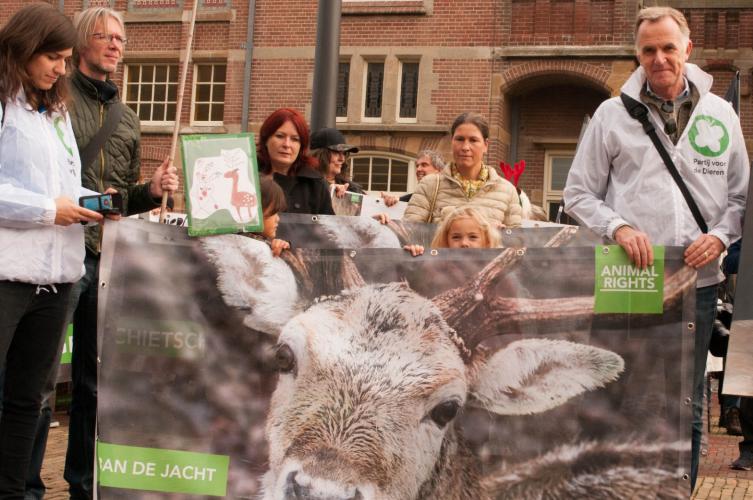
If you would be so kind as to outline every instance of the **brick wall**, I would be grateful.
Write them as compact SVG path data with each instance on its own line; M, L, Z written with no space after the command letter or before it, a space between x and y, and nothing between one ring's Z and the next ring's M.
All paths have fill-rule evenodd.
M465 111L472 111L480 113L485 116L489 116L489 103L491 76L491 62L487 60L445 60L439 59L434 61L433 72L438 75L439 84L437 89L432 92L432 103L438 107L437 124L449 125L457 115Z
M607 45L632 43L632 21L634 17L636 3L623 0L508 0L503 7L508 15L504 17L509 20L509 28L504 30L502 45L510 46L527 45Z
M544 183L544 157L547 150L573 150L585 116L591 116L606 96L602 93L579 86L565 85L567 86L554 85L541 88L517 98L520 111L519 141L517 158L510 158L510 161L526 160L526 170L520 181L520 187L532 195L538 190L541 190ZM563 142L569 139L573 142ZM540 198L534 201L540 203Z
M530 192L543 187L543 149L530 141L536 135L577 136L583 114L592 111L604 96L592 88L613 93L622 82L613 75L612 62L625 58L573 56L569 50L632 46L634 21L638 0L435 0L421 3L427 10L394 3L395 8L371 9L368 4L346 5L341 26L341 46L349 54L393 57L414 56L428 62L431 82L422 76L419 94L428 95L429 119L394 134L386 124L379 132L352 121L350 136L364 144L382 144L379 133L402 138L400 153L410 155L424 142L447 144L442 131L461 111L478 111L489 119L494 134L490 142L489 162L510 161L510 101L517 100L521 108L521 128L517 159L526 159L529 165L523 183ZM316 0L256 0L254 43L257 57L253 60L249 115L252 127L257 127L272 110L286 105L308 113L310 109L317 8ZM743 70L742 124L747 138L753 138L753 6L743 9L687 8L695 49L692 61L714 71L716 92L724 93L734 69ZM184 132L233 132L240 129L247 11L247 2L219 0L214 7L202 9L194 39L194 50L202 62L227 62L224 127L198 130L189 128L192 70L189 75L182 113ZM187 25L180 21L181 10L138 7L128 12L128 0L115 0L114 7L129 16L127 62L176 61L187 37ZM144 175L148 177L169 148L171 128L146 127L143 136ZM543 50L540 58L494 56L495 49ZM0 25L16 10L33 0L6 0L0 13ZM83 8L84 0L65 0L65 13L71 16ZM112 80L122 85L122 67ZM89 0L89 4L107 4L109 0ZM551 46L560 46L561 53L546 48ZM184 2L184 10L190 9L192 2Z
M311 97L310 76L313 72L313 60L307 59L266 59L255 61L252 66L253 83L251 88L250 111L250 120L255 123L260 123L273 111L281 107L291 107L303 112L310 103Z

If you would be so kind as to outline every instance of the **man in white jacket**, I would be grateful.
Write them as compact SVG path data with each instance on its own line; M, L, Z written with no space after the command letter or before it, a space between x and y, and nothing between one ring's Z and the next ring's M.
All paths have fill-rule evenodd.
M647 106L649 119L698 207L709 230L704 234L659 153L639 121L630 116L620 97L609 99L598 108L580 144L564 190L565 210L583 224L601 235L612 239L622 247L636 266L644 268L653 263L652 244L685 246L684 262L698 271L693 392L693 423L691 489L695 485L702 432L701 410L706 354L716 307L717 285L722 280L719 259L726 247L740 237L749 173L749 161L738 117L726 101L710 93L712 77L687 61L692 49L687 22L681 12L668 7L651 7L639 11L636 27L636 52L640 65L622 88L623 93Z

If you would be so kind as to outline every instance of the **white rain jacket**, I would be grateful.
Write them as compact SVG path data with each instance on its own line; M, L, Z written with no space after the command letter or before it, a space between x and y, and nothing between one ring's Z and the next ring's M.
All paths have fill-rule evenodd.
M0 279L35 284L75 283L84 273L84 229L79 223L65 227L54 224L56 213L55 197L66 196L77 202L81 192L80 161L69 115L55 114L51 117L32 109L21 91L14 101L6 102L0 133Z
M652 244L661 245L687 246L700 237L701 232L684 198L655 147L639 122L629 115L619 96L603 102L594 115L578 147L564 190L565 210L583 224L605 237L612 238L615 230L621 225L628 224L647 234ZM749 161L738 117L729 103L710 92L713 78L692 63L685 64L685 76L698 88L700 99L676 146L665 133L663 123L657 111L650 106L650 117L664 146L684 180L708 226L710 234L719 238L726 247L740 237L749 176ZM697 287L713 285L724 279L716 260L698 270ZM622 92L637 100L647 77L642 67L636 70L622 88Z

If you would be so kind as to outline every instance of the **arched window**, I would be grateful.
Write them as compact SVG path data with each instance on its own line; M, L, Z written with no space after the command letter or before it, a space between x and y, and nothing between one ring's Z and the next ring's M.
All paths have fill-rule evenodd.
M373 152L363 151L349 158L350 172L353 180L367 191L375 193L386 192L396 195L412 192L415 186L415 164L413 159L403 155L379 152Z

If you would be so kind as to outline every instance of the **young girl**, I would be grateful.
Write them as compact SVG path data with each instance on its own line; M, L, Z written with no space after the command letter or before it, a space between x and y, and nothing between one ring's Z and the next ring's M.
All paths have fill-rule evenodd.
M431 248L496 248L501 247L501 237L499 231L493 227L485 217L475 209L470 207L461 207L455 209L447 215L439 226L431 243ZM414 256L423 255L424 247L420 245L407 245L402 247Z
M263 210L263 229L261 234L270 244L274 256L279 256L283 250L291 248L289 242L275 238L280 218L278 213L286 210L286 204L285 195L281 187L273 180L269 177L263 177L260 183L261 199Z

